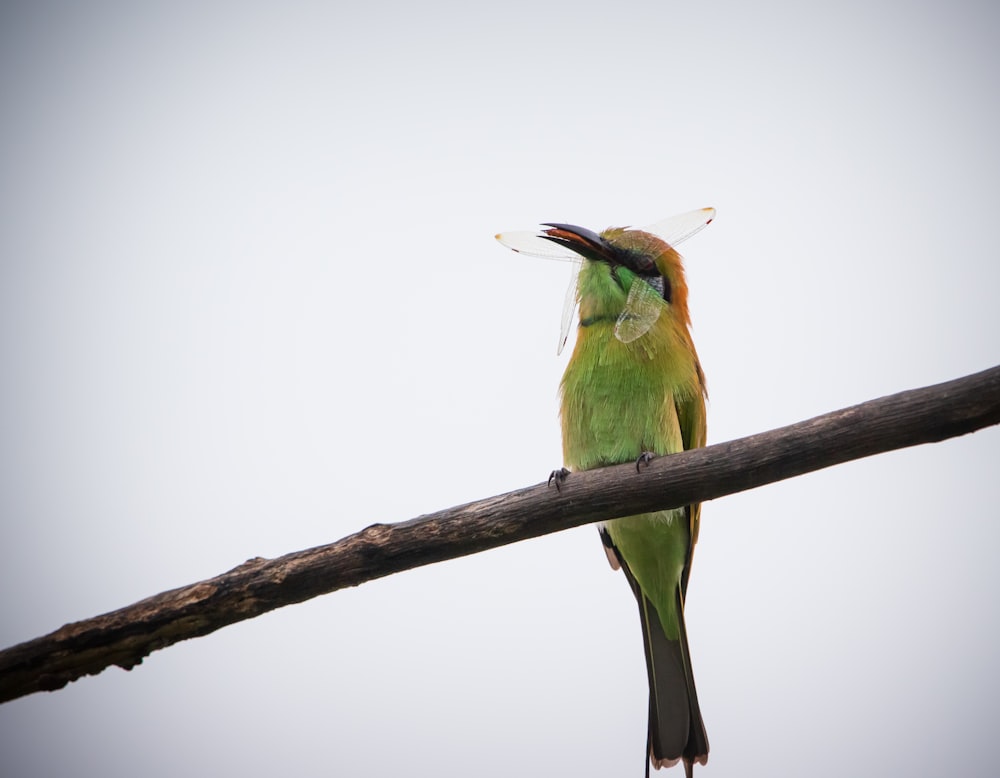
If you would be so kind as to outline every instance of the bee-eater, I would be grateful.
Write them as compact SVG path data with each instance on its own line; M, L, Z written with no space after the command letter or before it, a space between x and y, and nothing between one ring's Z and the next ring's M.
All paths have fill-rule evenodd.
M583 259L576 286L579 319L576 344L561 383L561 418L564 465L571 470L584 470L626 462L640 464L653 455L666 455L706 445L705 380L689 330L688 290L680 256L671 244L648 231L613 227L598 234L573 225L549 223L535 237L573 252ZM620 518L598 526L611 567L622 569L639 604L650 693L646 772L682 761L690 777L694 763L706 764L709 747L698 703L684 622L684 607L694 546L698 536L700 504ZM710 222L715 211L706 209L675 217L679 242ZM513 249L553 257L559 253L531 248L513 232L496 236ZM557 487L567 471L555 473Z

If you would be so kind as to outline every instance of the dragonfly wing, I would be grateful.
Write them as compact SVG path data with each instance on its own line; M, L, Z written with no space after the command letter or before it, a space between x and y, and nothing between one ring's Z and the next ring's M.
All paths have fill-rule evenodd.
M510 231L497 234L496 239L504 246L516 252L543 258L570 261L572 265L572 271L563 309L557 354L561 354L566 344L577 306L577 280L582 259L580 255L549 240L543 238L539 232L525 231Z
M495 238L504 246L516 252L547 259L570 260L579 262L581 259L580 255L555 243L542 237L538 231L509 231L497 234Z
M659 317L664 307L664 301L659 292L640 278L635 278L632 283L625 306L616 323L614 333L617 339L624 343L631 343L646 333L653 325Z
M570 282L566 293L562 315L559 342L557 350L557 355L561 354L567 342L570 329L573 322L578 304L578 279L581 263L573 263L572 268Z
M574 261L574 266L563 309L559 342L557 353L561 353L567 342L569 333L578 303L577 278L581 261L580 255L549 240L538 231L507 231L494 236L502 245L516 252L543 258ZM660 316L664 303L659 292L641 279L635 279L631 287L625 308L615 324L615 335L621 342L630 343L645 334ZM656 235L672 246L676 246L708 225L715 216L715 208L703 208L667 218L647 227L645 231Z
M651 233L659 237L671 246L674 247L694 235L710 223L714 218L716 212L714 208L703 208L674 216L664 219L644 228L643 231Z

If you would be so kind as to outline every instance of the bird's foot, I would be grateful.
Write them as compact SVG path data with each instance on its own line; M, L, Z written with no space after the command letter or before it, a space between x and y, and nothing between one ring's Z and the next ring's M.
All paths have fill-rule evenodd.
M571 472L565 468L560 468L551 472L548 481L548 486L551 486L554 481L557 491L561 491L561 486Z
M636 461L636 471L640 473L640 465L647 465L657 456L653 452L647 451L643 451L640 455Z

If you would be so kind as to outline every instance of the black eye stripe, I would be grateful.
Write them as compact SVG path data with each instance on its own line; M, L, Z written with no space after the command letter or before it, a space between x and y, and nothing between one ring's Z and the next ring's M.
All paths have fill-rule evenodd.
M639 275L647 278L661 275L654 261L649 257L636 253L631 252L619 251L619 258L623 265Z

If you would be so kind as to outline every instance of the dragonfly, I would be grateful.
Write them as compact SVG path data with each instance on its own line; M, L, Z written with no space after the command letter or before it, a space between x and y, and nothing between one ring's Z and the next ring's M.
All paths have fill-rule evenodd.
M502 232L495 236L500 243L516 252L547 259L571 261L572 265L571 276L564 303L557 354L561 354L567 342L570 328L579 304L577 282L584 257L561 243L560 234L568 225L557 223L544 223L536 230ZM662 282L661 278L641 279L637 277L632 284L623 310L616 323L614 333L621 342L630 343L645 334L657 320L663 308L663 288L657 288L656 280ZM716 209L708 207L687 212L661 220L641 230L658 237L673 248L700 231L714 219ZM577 233L588 232L577 227L572 227Z

